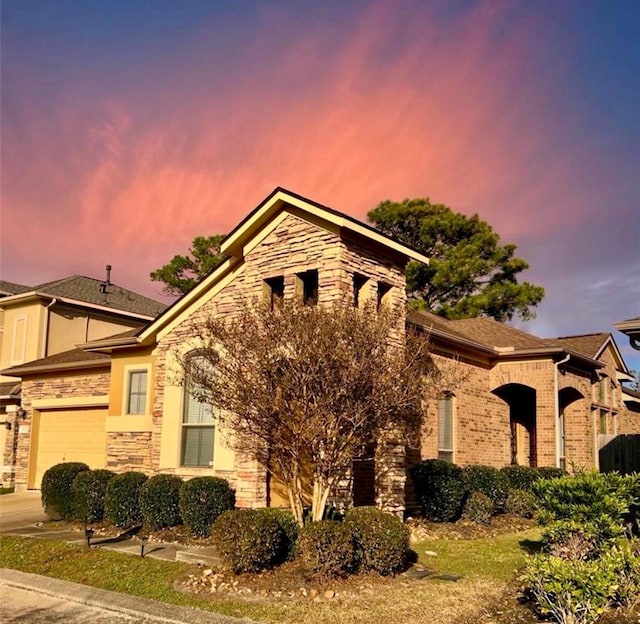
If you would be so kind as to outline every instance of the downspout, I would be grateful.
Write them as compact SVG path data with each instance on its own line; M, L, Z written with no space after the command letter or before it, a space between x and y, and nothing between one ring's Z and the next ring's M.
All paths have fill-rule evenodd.
M559 403L558 380L559 366L569 361L571 356L567 353L566 357L560 360L554 364L555 369L554 374L554 389L555 411L555 420L556 442L556 467L560 467L560 447L562 431L560 431L559 422L560 410Z
M48 353L48 340L49 326L50 308L57 303L57 298L54 297L51 301L45 308L44 328L43 335L43 340L41 352L42 352L42 357L47 357Z

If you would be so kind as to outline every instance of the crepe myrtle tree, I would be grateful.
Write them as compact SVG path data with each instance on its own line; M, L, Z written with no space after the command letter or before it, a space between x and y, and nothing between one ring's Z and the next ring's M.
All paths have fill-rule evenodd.
M234 432L227 441L235 451L260 462L286 489L292 511L299 526L304 524L305 481L310 477L312 492L311 520L321 520L332 488L348 473L354 459L362 453L367 444L384 432L400 436L412 436L420 425L422 404L438 377L429 352L428 336L411 334L399 340L397 315L390 311L360 310L341 304L330 307L297 305L285 302L274 310L258 305L248 306L232 318L202 317L192 322L191 332L195 349L184 355L179 355L181 382L190 384L190 391L197 400L212 406L225 430Z

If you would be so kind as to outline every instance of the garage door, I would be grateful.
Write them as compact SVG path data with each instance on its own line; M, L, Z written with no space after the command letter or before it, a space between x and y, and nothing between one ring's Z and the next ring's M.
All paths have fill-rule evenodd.
M83 409L70 410L42 410L34 423L35 429L32 441L37 445L32 449L29 482L29 488L40 488L43 473L50 467L61 462L84 462L92 469L105 467L106 446L105 420L107 413L107 408Z

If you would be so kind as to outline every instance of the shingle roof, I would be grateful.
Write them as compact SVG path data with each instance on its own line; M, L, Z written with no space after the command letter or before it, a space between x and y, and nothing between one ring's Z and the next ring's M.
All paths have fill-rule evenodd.
M18 395L20 392L20 387L21 389L20 383L16 383L16 381L12 381L10 382L6 382L0 383L0 396Z
M101 292L102 281L84 276L74 275L65 278L41 284L31 289L36 291L54 296L67 298L147 316L155 317L165 309L166 305L134 292L113 284L106 287L106 292Z
M6 369L1 373L18 377L29 372L39 372L46 368L73 368L75 364L84 366L91 365L99 365L103 362L106 367L110 361L110 357L108 354L85 351L79 348L74 349L56 354Z
M468 339L473 340L491 348L513 347L517 349L526 348L543 348L548 346L545 341L521 330L516 329L492 319L482 317L478 318L465 319L450 321L455 331Z
M440 316L434 314L425 310L410 310L407 311L407 320L415 324L428 330L433 330L448 334L454 337L470 340L468 337L456 331L453 326L453 322ZM478 342L474 339L470 339L474 342Z
M544 340L550 346L559 346L576 352L590 358L595 358L606 340L610 337L609 333L604 332L600 333L562 337L549 339Z
M8 296L23 293L32 290L31 287L2 280L0 280L0 296Z

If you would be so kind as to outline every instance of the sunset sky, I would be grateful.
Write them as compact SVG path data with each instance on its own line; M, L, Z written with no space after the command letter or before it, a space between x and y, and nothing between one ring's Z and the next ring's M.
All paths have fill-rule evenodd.
M360 219L381 200L425 196L467 214L478 213L532 265L525 277L548 290L535 320L520 326L542 337L613 330L611 324L640 314L640 0L353 1L147 0L2 0L1 219L1 279L32 285L76 273L103 278L105 263L113 264L113 281L161 300L160 285L149 281L149 272L186 250L194 236L227 232L276 186L283 186ZM640 368L640 359L620 333L615 336L631 368Z

